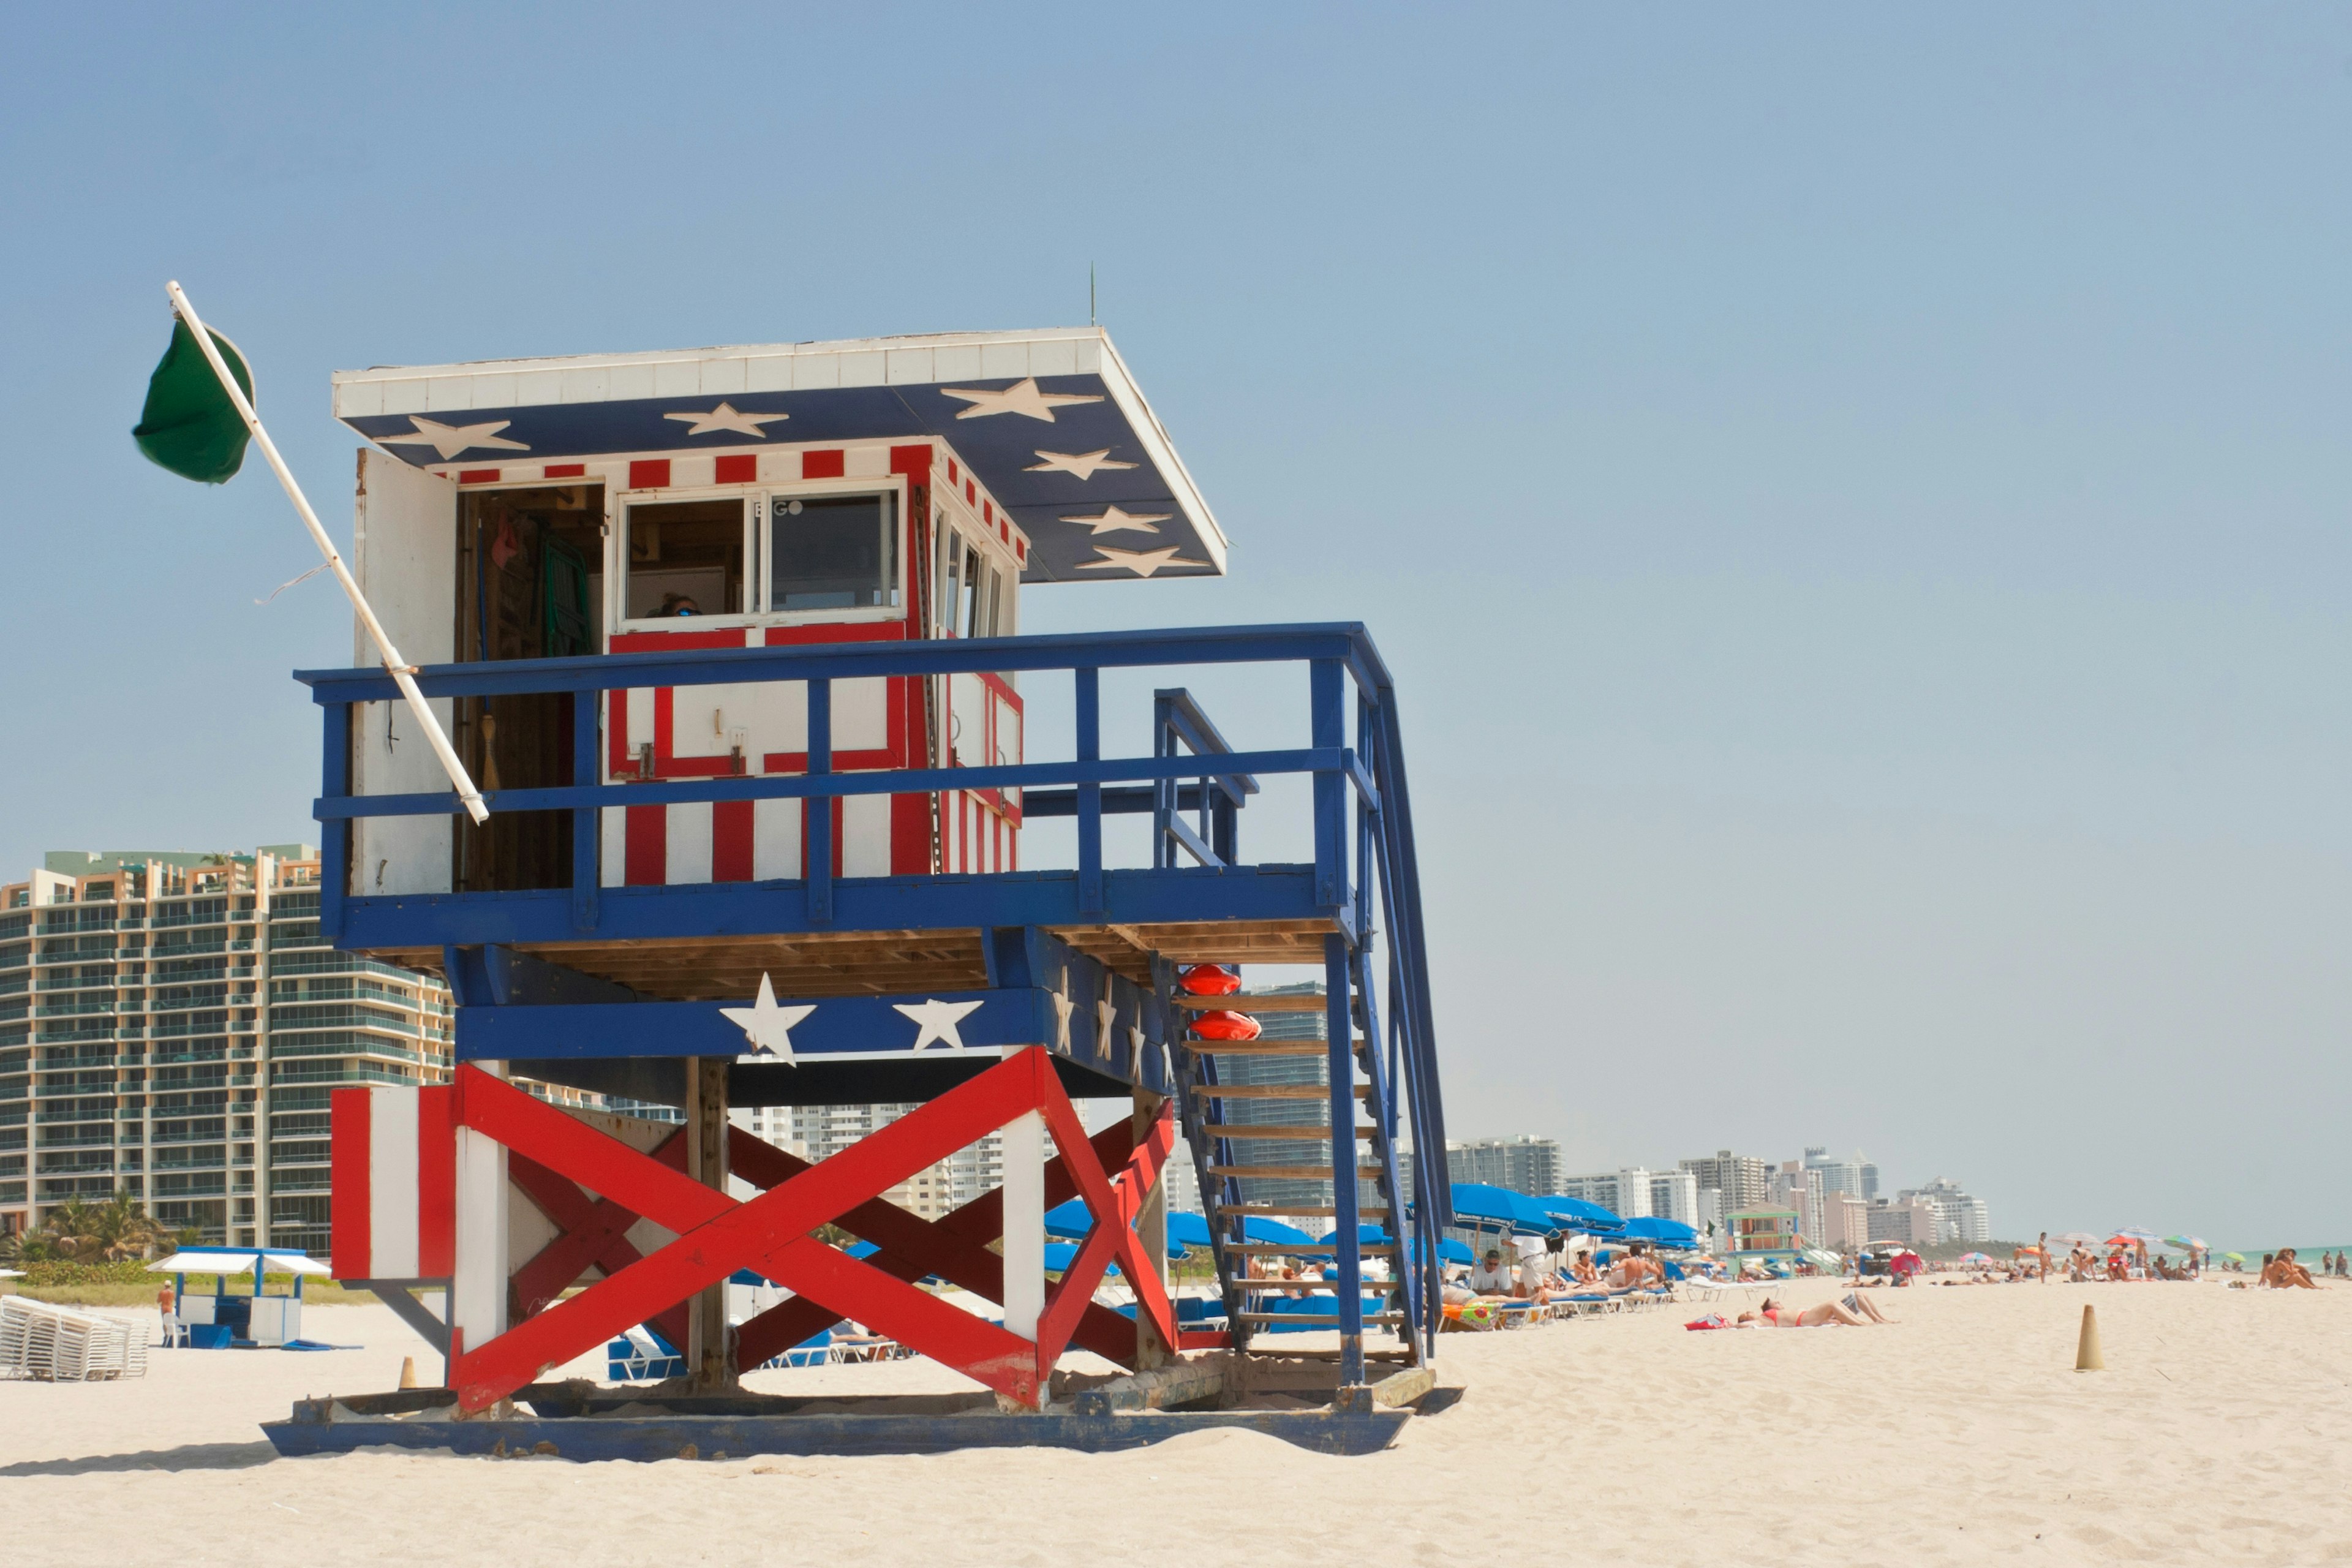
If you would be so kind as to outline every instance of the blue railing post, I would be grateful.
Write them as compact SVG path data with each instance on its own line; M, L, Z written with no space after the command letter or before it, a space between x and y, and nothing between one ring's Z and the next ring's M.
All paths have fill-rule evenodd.
M1365 1381L1355 1090L1349 953L1346 939L1335 934L1325 936L1329 1137L1332 1159L1338 1310L1340 1339L1340 1383L1346 1386L1361 1385Z
M1365 945L1373 928L1372 889L1374 857L1373 840L1377 828L1377 811L1359 794L1354 800L1355 834L1354 858L1354 920L1357 942ZM1379 762L1374 710L1369 699L1360 694L1357 704L1356 752L1377 777Z
M1081 783L1076 787L1079 913L1086 918L1098 918L1107 913L1104 888L1102 830L1102 794L1100 783ZM1076 761L1085 763L1101 761L1099 669L1084 666L1075 671L1075 691Z
M818 795L808 797L804 859L809 920L814 923L830 923L833 905L832 826L836 802L833 796ZM807 772L812 778L830 773L832 770L832 684L829 679L818 678L808 680L806 715L808 734Z
M1346 827L1344 810L1345 774L1336 770L1317 770L1312 778L1317 900L1323 907L1339 911L1348 903ZM1336 750L1346 745L1343 706L1343 666L1337 658L1317 658L1310 662L1311 747Z
M1181 798L1181 782L1171 778L1153 781L1152 866L1154 869L1170 869L1176 865L1174 843L1170 829ZM1175 755L1176 744L1171 720L1173 699L1168 692L1160 692L1154 699L1153 757L1162 758Z
M583 807L572 812L571 872L573 928L583 932L593 931L599 918L601 813L596 807ZM573 693L572 783L576 785L603 783L600 719L603 694L593 689Z
M320 923L321 934L331 944L341 935L351 860L352 822L346 817L323 822L320 884ZM321 795L330 799L349 794L352 750L352 704L332 703L325 706L322 746Z

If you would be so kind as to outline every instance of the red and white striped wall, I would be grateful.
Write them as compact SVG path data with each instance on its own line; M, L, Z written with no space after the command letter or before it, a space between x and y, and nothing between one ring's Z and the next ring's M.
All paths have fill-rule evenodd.
M336 1278L386 1279L446 1279L454 1268L456 1141L454 1089L371 1086L333 1090L331 1104L333 1205L332 1258Z
M440 466L429 471L464 486L509 486L587 479L593 465L597 479L630 490L782 483L840 478L881 478L895 473L920 473L944 463L945 487L1025 568L1031 544L1025 532L943 444L912 445L864 444L803 447L774 447L665 456L598 458L592 461L509 464L498 467Z

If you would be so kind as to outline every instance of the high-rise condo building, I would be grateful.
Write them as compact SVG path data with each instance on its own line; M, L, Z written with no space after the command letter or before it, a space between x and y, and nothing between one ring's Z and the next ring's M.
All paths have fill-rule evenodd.
M434 1082L446 1076L451 1049L448 994L437 979L329 949L318 932L319 861L309 845L277 845L233 855L142 851L52 853L26 880L0 887L0 1227L33 1226L57 1204L131 1194L165 1225L194 1229L205 1243L327 1248L330 1234L328 1094L340 1084Z
M1679 1162L1680 1169L1692 1174L1697 1190L1713 1190L1720 1194L1717 1211L1724 1215L1769 1205L1771 1166L1760 1158L1735 1154L1728 1148L1711 1157L1685 1158Z
M33 1227L58 1204L131 1194L165 1226L194 1231L203 1243L327 1250L331 1241L329 1095L339 1086L446 1082L452 1064L450 998L439 978L331 949L319 934L318 854L309 846L286 843L239 855L152 851L53 852L24 881L0 886L0 1230ZM519 1080L533 1093L563 1104L602 1104L596 1097Z

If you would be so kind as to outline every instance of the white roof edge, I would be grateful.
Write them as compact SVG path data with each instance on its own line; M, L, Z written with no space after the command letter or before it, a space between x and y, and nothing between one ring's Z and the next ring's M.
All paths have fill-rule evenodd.
M1202 542L1221 575L1226 570L1229 542L1176 451L1156 413L1144 398L1106 331L1099 335L1104 359L1104 381L1160 472L1168 479L1179 502L1197 521Z
M853 353L1096 339L1108 344L1108 334L1097 327L900 335L769 344L748 343L671 350L503 359L431 365L384 365L331 373L331 383L337 386L370 382L479 374L503 374L540 369L581 369L639 363L696 362L738 358Z

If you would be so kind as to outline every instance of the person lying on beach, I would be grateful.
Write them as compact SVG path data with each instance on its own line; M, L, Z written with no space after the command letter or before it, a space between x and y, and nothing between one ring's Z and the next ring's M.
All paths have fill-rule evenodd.
M2124 1253L2119 1250L2110 1254L2105 1265L2107 1277L2110 1281L2118 1281L2126 1279L2128 1276L2128 1262Z
M1868 1326L1872 1324L1890 1324L1895 1321L1885 1318L1872 1300L1856 1293L1849 1293L1842 1302L1822 1302L1798 1311L1770 1299L1765 1300L1758 1310L1739 1314L1738 1324L1771 1328L1792 1328L1837 1325L1847 1326Z

